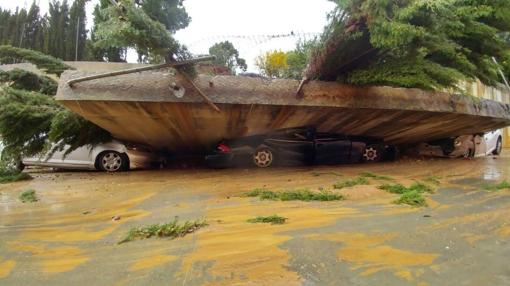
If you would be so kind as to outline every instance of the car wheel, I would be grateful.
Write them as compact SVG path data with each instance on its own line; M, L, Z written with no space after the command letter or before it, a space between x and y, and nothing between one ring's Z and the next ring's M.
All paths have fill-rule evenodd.
M503 138L499 137L497 142L496 149L493 151L493 155L500 155L502 150L502 139Z
M262 168L266 168L271 166L274 160L274 155L272 150L266 147L260 147L254 152L253 157L253 161L256 166Z
M382 152L380 147L376 145L368 145L365 149L363 153L363 161L366 162L378 162L382 160Z
M125 171L129 169L129 160L127 155L114 151L105 151L100 154L97 159L96 164L99 170L110 172L116 172Z

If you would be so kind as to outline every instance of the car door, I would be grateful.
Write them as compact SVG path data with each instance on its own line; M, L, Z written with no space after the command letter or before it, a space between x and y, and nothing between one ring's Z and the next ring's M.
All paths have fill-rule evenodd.
M497 141L498 137L496 135L497 132L495 131L491 131L486 133L485 132L484 136L486 144L486 148L485 153L487 155L496 149Z
M73 151L66 155L65 153L69 146L65 146L65 148L61 151L57 151L46 161L47 165L55 167L70 168L82 168L87 167L93 165L92 158L91 146L87 145L79 148Z
M276 152L276 156L280 164L307 164L313 162L314 150L314 144L313 140L307 137L307 134L300 132L297 132L289 134L282 134L275 136L270 137L264 140L264 143L274 150Z
M315 162L321 164L333 164L344 163L349 162L351 153L351 140L345 137L324 137L315 139Z

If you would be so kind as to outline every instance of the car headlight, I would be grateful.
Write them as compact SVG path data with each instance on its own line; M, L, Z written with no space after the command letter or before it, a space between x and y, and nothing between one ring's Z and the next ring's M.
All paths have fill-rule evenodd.
M454 142L454 146L457 147L461 146L462 144L462 142L458 140L455 140Z

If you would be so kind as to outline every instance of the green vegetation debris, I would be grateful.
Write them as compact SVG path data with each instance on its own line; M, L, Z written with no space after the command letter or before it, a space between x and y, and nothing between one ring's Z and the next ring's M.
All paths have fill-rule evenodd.
M359 174L360 177L369 178L371 178L377 180L392 180L394 179L388 176L379 175L369 172L363 172Z
M30 189L25 191L19 196L19 200L23 203L30 203L37 202L38 200L35 190Z
M32 179L32 178L29 174L13 170L6 167L0 167L0 184L2 184L20 181L28 180Z
M483 189L487 191L498 191L504 189L510 189L510 185L506 180L496 184L486 184L482 186Z
M405 187L404 185L400 184L386 184L379 186L379 189L395 194L402 194L413 191L416 191L420 193L432 193L435 191L429 186L419 182L415 182L409 187Z
M341 189L351 187L358 185L368 185L369 183L368 179L366 177L360 176L354 179L351 179L340 182L337 183L333 185L334 189Z
M258 197L262 200L270 200L293 201L330 201L341 200L346 199L341 194L337 194L327 191L313 192L308 189L294 190L291 191L275 192L265 189L256 189L247 193L246 196L251 197Z
M169 238L174 239L179 237L183 237L188 234L192 233L203 227L208 225L206 221L202 220L191 221L187 221L183 224L179 223L177 217L174 220L168 223L164 224L156 224L148 226L143 227L133 228L129 231L127 236L117 244L120 244L138 239L147 239L156 236L160 238Z
M416 207L423 207L427 206L427 205L426 201L421 192L417 191L410 191L401 195L399 199L398 199L393 203L400 204L405 204Z
M248 218L247 222L252 223L269 223L273 225L278 224L283 224L286 222L287 218L276 215L271 215L273 216L269 216L263 217L265 216L259 216L255 218L249 219Z
M405 204L418 207L423 206L428 206L423 195L425 193L433 193L434 189L427 185L420 182L414 182L411 186L407 187L401 184L386 184L379 186L379 189L395 194L401 194L400 198L394 202L397 204Z

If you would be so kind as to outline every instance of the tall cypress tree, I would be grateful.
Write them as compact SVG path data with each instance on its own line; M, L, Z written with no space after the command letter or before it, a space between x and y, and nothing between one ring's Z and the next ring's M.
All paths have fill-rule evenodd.
M86 22L86 13L85 8L86 0L75 0L71 6L69 22L69 26L67 30L66 53L65 60L74 60L77 52L77 60L83 60L85 56L85 50L87 37ZM76 51L76 46L78 48Z
M42 19L40 15L40 9L36 2L34 1L31 6L29 10L27 15L27 19L25 27L23 43L23 47L26 48L35 50L42 51L44 46L41 42L41 38L43 33L42 26Z

